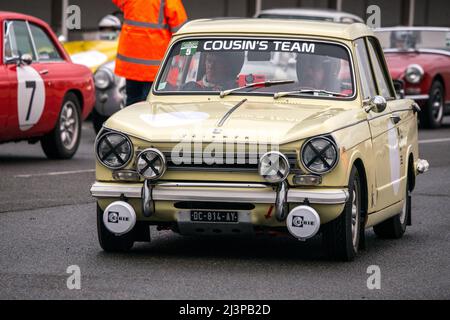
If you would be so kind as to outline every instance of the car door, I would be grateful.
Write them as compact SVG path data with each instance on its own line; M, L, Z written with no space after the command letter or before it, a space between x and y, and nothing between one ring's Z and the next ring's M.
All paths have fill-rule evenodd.
M28 21L20 20L12 20L4 22L10 38L11 51L6 61L6 67L11 90L10 95L11 106L7 121L7 129L11 138L19 139L28 137L32 137L41 133L38 125L43 114L46 100L46 90L44 81L41 75L35 68L37 61L37 57L29 30ZM32 64L21 63L19 58L29 54L32 60Z
M48 131L52 130L61 110L62 103L68 87L71 83L72 70L70 64L68 64L48 33L50 31L42 26L30 22L28 23L37 57L37 63L34 64L34 68L38 71L45 84L46 90L46 99L45 112L42 116L42 122L39 128L44 131Z
M391 111L389 106L382 112L371 111L367 113L367 118L372 137L373 159L373 165L375 173L375 185L370 192L369 197L371 206L370 211L377 211L386 207L395 202L391 194L393 190L390 167L391 157L394 158L390 149L389 135L394 128L390 124ZM369 50L367 40L363 38L355 40L355 48L360 77L361 89L364 101L368 101L375 96L380 94L379 86L376 80L375 72Z
M412 110L409 103L403 99L397 99L393 85L384 57L381 46L376 38L368 36L367 41L375 77L377 81L379 95L383 96L387 102L387 109L389 113L382 124L387 130L387 144L388 148L387 153L388 157L383 174L386 184L381 185L380 191L380 195L386 198L387 204L392 204L403 200L406 180L406 168L407 164L406 153L406 136L404 130L406 119L412 116Z
M0 141L5 141L8 139L6 129L7 119L11 108L10 93L11 89L10 84L8 77L7 67L5 63L6 57L10 54L11 50L9 38L5 25L2 20L1 29L1 49L2 55L0 65L0 101L2 102L0 105Z

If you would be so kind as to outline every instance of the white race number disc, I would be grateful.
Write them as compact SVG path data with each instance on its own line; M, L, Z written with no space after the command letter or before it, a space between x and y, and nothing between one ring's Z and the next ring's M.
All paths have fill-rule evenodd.
M17 95L18 117L20 130L23 131L29 130L34 125L38 122L44 110L45 102L45 85L43 80L39 73L31 66L21 66L17 68L18 89Z

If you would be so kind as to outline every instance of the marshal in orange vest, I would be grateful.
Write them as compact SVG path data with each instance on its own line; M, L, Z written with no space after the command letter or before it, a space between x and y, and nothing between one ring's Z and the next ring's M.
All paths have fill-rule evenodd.
M186 22L187 16L181 0L111 0L124 12L124 21L119 41L115 72L118 75L131 80L153 82L172 35Z

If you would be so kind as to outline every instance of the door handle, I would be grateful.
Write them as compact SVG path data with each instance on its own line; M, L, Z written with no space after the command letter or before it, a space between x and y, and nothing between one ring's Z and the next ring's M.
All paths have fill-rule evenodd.
M39 72L41 75L45 75L49 73L49 70L43 70Z
M400 116L396 114L392 114L390 118L394 124L398 124L396 123L400 122L401 118Z

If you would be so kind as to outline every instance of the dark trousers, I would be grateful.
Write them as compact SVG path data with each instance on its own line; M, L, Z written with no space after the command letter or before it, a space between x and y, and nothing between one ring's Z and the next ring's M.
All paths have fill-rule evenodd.
M127 96L126 105L128 106L138 102L145 101L150 91L152 84L152 82L145 82L126 79L126 92Z

